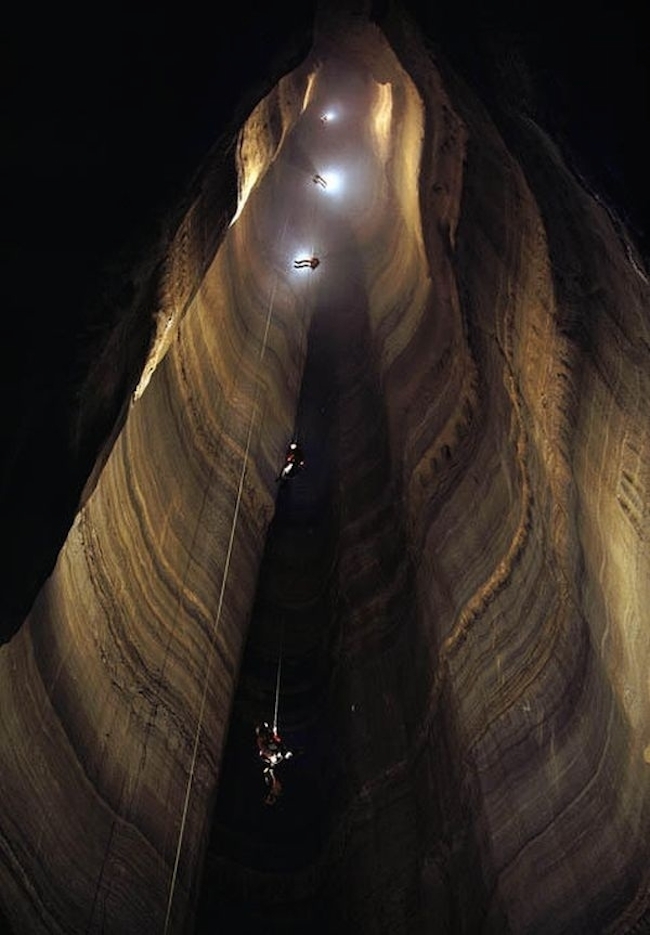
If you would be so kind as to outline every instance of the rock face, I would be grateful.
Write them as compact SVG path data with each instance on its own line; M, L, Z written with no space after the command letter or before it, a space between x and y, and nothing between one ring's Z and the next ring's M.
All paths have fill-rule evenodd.
M243 931L514 933L640 933L650 917L649 795L650 791L650 515L650 330L648 281L619 225L568 170L554 145L531 120L512 118L507 144L470 90L395 15L380 27L363 19L322 21L312 53L260 102L238 137L239 206L215 203L216 180L209 170L172 243L154 316L155 333L126 417L96 467L58 562L19 632L1 648L0 905L8 929L16 933ZM275 808L265 807L252 727L273 717L276 701L280 728L298 756L283 769L284 794ZM287 485L275 481L287 441L296 433L304 448L307 468ZM293 258L316 254L318 269L293 269Z

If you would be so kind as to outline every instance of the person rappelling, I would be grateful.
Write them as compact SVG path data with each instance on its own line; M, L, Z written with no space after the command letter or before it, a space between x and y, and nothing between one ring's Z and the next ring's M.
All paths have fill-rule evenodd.
M279 482L288 480L294 477L300 471L304 468L305 464L303 453L296 441L292 441L289 445L285 457L285 463L280 473L276 479Z
M266 805L274 805L282 793L282 784L276 774L276 769L293 756L293 752L286 746L278 731L278 716L283 653L284 621L282 627L276 679L273 726L265 721L256 727L256 735L258 754L263 766L263 777L268 791L264 801Z
M274 805L282 793L282 784L276 774L277 767L291 758L293 754L281 738L276 728L270 726L266 721L256 727L256 737L259 756L263 765L263 777L268 791L264 801L266 805Z
M297 269L304 268L310 268L314 270L320 265L320 261L318 257L312 256L313 257L302 258L294 260L293 266Z

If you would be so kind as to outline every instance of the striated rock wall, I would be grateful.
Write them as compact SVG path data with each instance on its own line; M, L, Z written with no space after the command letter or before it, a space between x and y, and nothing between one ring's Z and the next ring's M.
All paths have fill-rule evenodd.
M615 222L595 197L585 191L538 128L524 119L511 129L509 147L468 90L441 64L440 72L399 27L389 34L404 70L365 35L367 57L345 37L370 74L389 80L369 124L388 119L392 140L385 188L376 188L391 223L362 236L367 302L339 345L336 427L339 535L335 581L330 586L337 634L326 717L331 725L321 779L330 789L310 810L329 806L332 831L318 863L293 877L243 868L242 848L249 847L249 868L258 867L254 832L240 832L239 850L227 839L237 831L223 817L231 798L218 811L206 884L213 880L212 911L260 920L308 894L317 906L309 924L325 931L630 931L647 917L648 903L646 832L648 813L647 728L631 717L632 686L647 678L647 626L642 606L647 572L647 493L642 455L623 483L634 490L637 539L631 541L630 499L616 511L626 548L607 538L608 561L584 526L585 501L603 497L615 450L587 458L580 423L588 411L593 441L647 433L647 282ZM632 356L615 373L629 388L618 429L600 422L615 381L596 378L597 357L619 361L624 342ZM604 569L618 552L625 567L611 594L603 595ZM567 289L569 268L581 284ZM610 481L610 503L620 482Z
M7 806L0 888L7 917L17 932L163 931L170 903L170 930L182 930L206 832L206 814L218 774L218 762L266 529L273 511L272 482L292 420L306 338L298 304L282 284L283 319L268 320L266 297L256 293L256 281L240 276L259 247L253 204L213 258L210 189L192 206L171 247L158 319L162 321L125 423L97 477L92 479L56 566L19 633L2 650L2 793ZM260 130L245 156L269 160L278 144L268 120L290 123L296 117L305 80L296 74L260 105ZM265 135L270 144L255 153ZM28 686L25 699L16 685Z
M647 835L650 782L650 689L648 677L650 323L647 280L618 224L568 170L559 153L533 122L513 116L505 134L443 60L435 61L408 24L393 15L380 28L361 19L323 22L311 57L261 102L239 137L239 208L216 205L209 173L170 248L152 345L123 427L98 467L53 573L17 636L1 648L0 907L16 932L191 932L195 905L207 906L199 926L265 924L269 931L630 933L650 911ZM278 618L287 613L285 722L306 747L284 815L263 815L247 798L247 732L273 687ZM346 165L357 184L331 214L306 207L311 174L326 157ZM288 495L274 485L284 445L297 424L313 448L313 462ZM355 127L331 149L318 129L319 107L349 92ZM309 280L291 273L292 250L322 251L322 268Z

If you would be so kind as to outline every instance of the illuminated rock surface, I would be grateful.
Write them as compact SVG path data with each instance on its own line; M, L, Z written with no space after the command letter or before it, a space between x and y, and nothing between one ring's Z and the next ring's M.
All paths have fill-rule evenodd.
M312 54L259 103L239 137L239 209L225 201L217 172L207 170L168 250L149 351L123 421L98 461L56 566L23 625L1 649L0 907L14 933L111 932L209 931L528 933L644 932L650 905L649 803L650 783L650 514L650 329L647 278L620 228L567 170L557 149L533 122L513 117L508 147L476 98L398 19L388 19L384 32L366 21L322 24ZM297 756L283 771L285 794L276 808L265 807L252 727L272 718L279 652L283 661L278 723ZM308 467L288 485L275 482L286 445L295 431L304 447ZM293 270L293 258L316 253L318 270Z

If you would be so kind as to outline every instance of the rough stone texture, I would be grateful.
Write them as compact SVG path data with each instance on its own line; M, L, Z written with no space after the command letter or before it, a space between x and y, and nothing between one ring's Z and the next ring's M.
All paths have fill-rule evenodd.
M208 171L169 249L149 354L121 427L100 458L57 564L21 629L0 651L0 841L0 906L15 933L143 932L219 930L475 933L640 932L650 910L648 815L650 784L650 517L648 513L650 352L647 280L619 224L570 174L555 146L530 120L512 116L507 144L474 96L397 16L380 28L363 20L322 22L313 54L258 105L241 134L237 153L241 210L227 229L234 207L214 202L218 183ZM279 646L283 653L281 725L300 755L285 773L285 798L275 811L262 807L252 725L271 715ZM317 202L309 176L328 160L345 166L356 184L338 200ZM274 478L294 425L304 441L309 467L292 485L278 489ZM348 108L346 137L317 119L330 99ZM295 274L290 263L298 249L317 250L323 261L317 273Z

